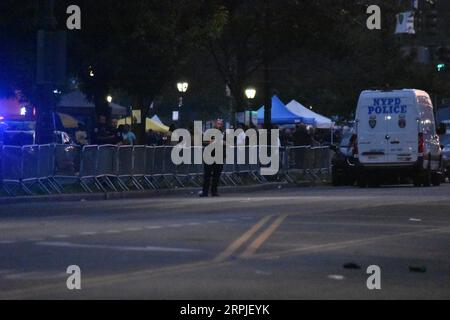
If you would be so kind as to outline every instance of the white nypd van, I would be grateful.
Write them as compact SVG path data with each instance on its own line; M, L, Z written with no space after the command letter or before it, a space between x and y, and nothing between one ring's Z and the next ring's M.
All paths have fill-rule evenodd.
M412 181L415 186L422 186L439 185L441 181L441 166L442 160L439 139L437 134L432 102L429 95L424 91L409 89L404 90L384 91L365 91L361 93L356 113L355 142L353 153L357 161L357 180L360 187L382 184L388 180L397 182L406 181Z

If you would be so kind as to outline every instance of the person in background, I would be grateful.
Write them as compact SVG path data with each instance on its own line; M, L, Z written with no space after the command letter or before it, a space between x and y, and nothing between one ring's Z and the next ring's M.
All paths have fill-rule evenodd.
M302 124L297 126L295 131L294 134L294 142L295 146L311 146L313 142L313 140L305 125Z
M219 196L218 190L218 186L220 179L224 166L224 164L220 164L216 163L209 165L205 163L204 166L204 174L203 189L199 196L203 198L209 196L209 190L211 186L211 193L214 198ZM223 132L224 128L224 123L222 119L218 119L215 124L214 128ZM224 144L224 153L223 155L225 160L226 154L225 150L226 148ZM226 141L225 136L223 141Z
M85 125L79 122L77 131L75 133L75 140L77 145L84 146L89 145L88 135L86 129Z
M96 127L94 130L94 136L93 134L94 139L93 139L96 144L100 145L111 144L115 144L116 142L116 129L113 128L112 125L108 125L106 116L102 115L100 115L98 119L98 122Z
M131 131L130 125L126 124L125 126L124 124L122 135L123 141L122 141L124 145L134 145L136 141L136 138L135 134Z
M237 129L240 129L244 131L240 133L236 139L236 146L246 146L247 144L247 139L246 132L245 134L246 129L244 125L245 124L239 123L237 127Z
M154 146L158 145L158 139L157 135L154 131L150 129L147 133L147 146Z
M116 130L116 139L115 144L120 145L124 144L123 143L123 137L124 125L119 125L117 129Z

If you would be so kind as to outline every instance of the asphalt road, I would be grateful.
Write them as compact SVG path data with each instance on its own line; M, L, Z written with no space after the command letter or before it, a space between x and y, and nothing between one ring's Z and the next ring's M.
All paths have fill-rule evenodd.
M318 187L273 190L254 193L238 193L218 198L200 199L192 195L136 200L54 203L26 203L0 206L0 299L268 299L450 299L450 184L436 188L389 187L372 189ZM66 286L67 268L70 264L81 267L82 290L69 291ZM366 268L372 265L381 267L381 290L369 290L366 284L368 276ZM350 262L361 269L343 268Z

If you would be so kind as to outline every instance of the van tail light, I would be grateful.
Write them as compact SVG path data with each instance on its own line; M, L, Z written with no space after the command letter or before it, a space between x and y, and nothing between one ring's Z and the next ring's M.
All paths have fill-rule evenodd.
M423 155L425 151L425 142L423 133L419 133L418 148L418 153Z

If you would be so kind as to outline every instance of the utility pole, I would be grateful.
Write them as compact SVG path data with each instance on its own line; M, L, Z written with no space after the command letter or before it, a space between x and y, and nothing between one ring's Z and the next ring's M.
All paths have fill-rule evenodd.
M272 127L272 99L271 95L270 74L270 54L269 50L270 40L269 34L270 26L270 20L269 13L270 15L269 0L264 0L264 12L263 45L263 62L264 84L264 112L264 125L265 129L270 130ZM269 143L271 141L269 138Z
M39 30L37 34L37 65L35 94L37 118L36 125L36 143L41 144L46 144L54 142L54 132L56 128L55 121L55 110L57 98L54 91L59 92L58 87L64 85L65 81L66 55L66 37L65 33L56 31L57 24L54 14L55 0L39 0L39 14L40 12Z

